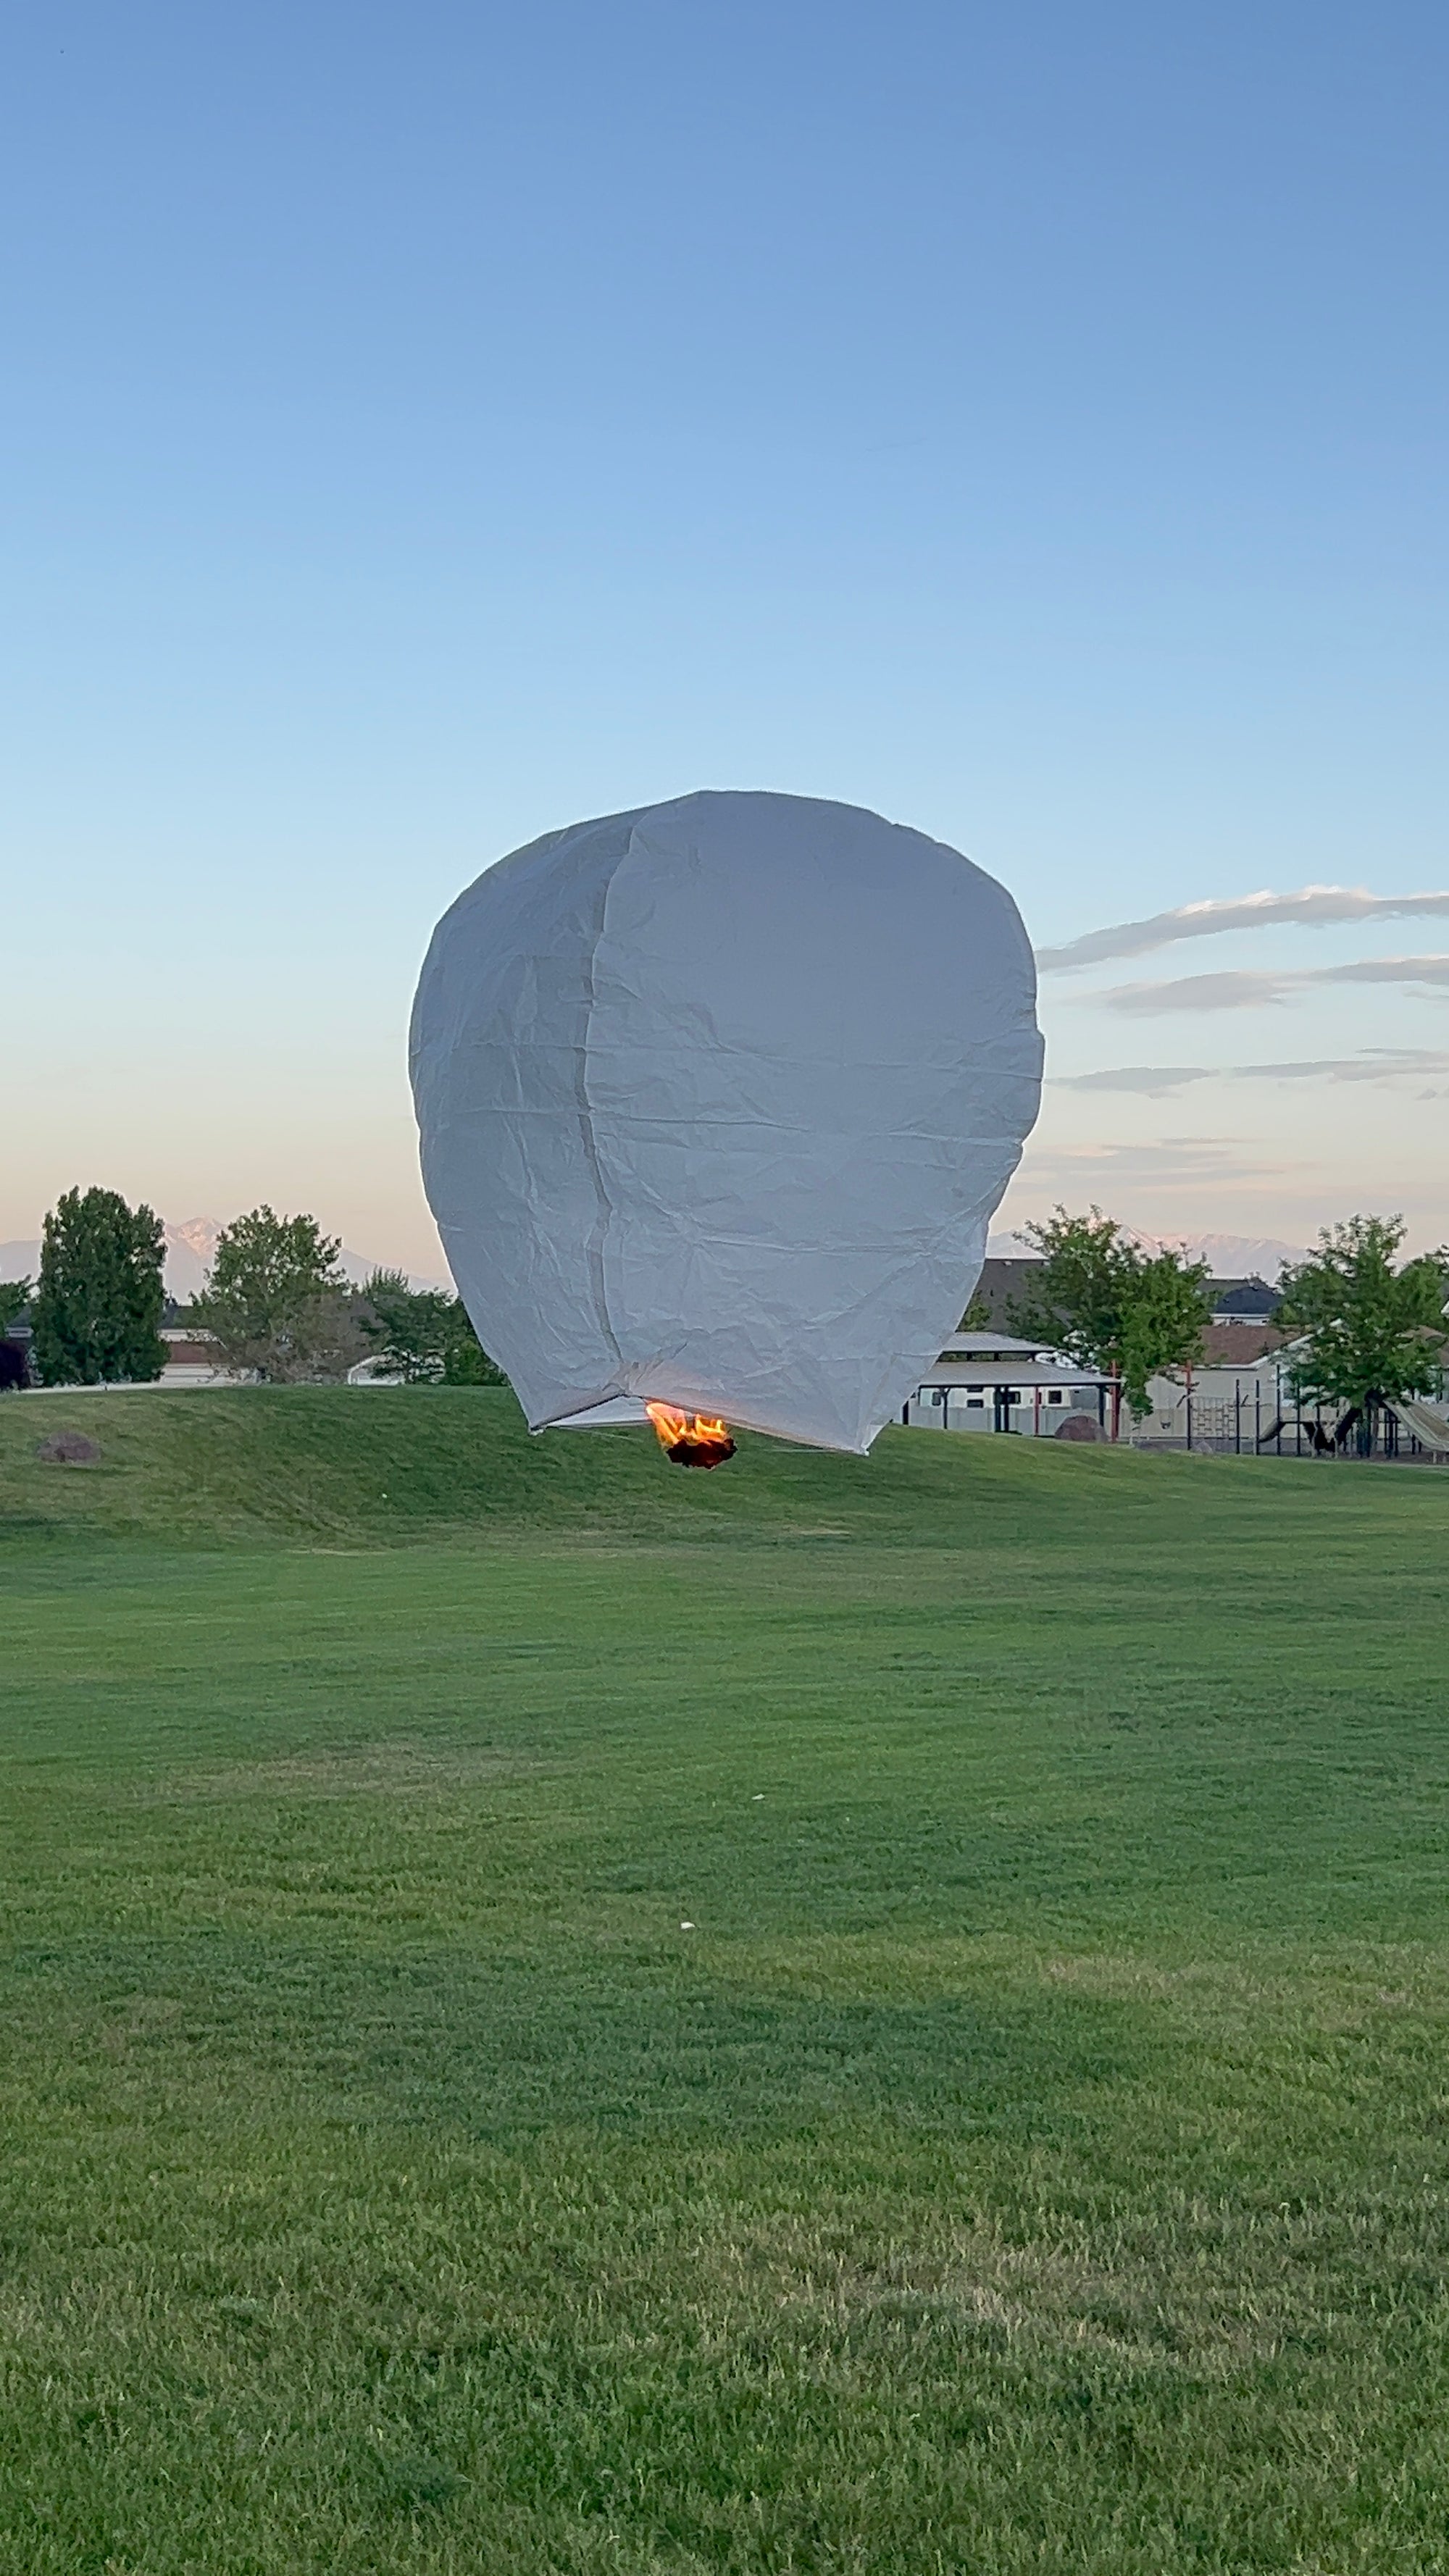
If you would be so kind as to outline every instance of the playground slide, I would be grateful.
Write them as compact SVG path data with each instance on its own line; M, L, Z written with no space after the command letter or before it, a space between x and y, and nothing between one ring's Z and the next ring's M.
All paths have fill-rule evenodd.
M1401 1400L1393 1408L1402 1429L1412 1434L1423 1449L1439 1454L1449 1454L1449 1420L1422 1402Z

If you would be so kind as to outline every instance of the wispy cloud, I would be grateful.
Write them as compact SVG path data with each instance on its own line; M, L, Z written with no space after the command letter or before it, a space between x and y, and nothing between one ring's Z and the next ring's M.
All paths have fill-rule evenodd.
M1129 1066L1103 1069L1073 1076L1053 1077L1054 1087L1092 1093L1131 1093L1155 1098L1167 1096L1187 1085L1214 1077L1214 1068Z
M1366 890L1325 886L1284 893L1265 891L1234 899L1209 899L1085 934L1061 946L1038 951L1037 964L1043 972L1063 971L1108 960L1144 954L1184 939L1286 924L1314 927L1431 915L1449 915L1449 892L1435 891L1377 897Z
M1092 1093L1123 1093L1162 1098L1195 1083L1216 1080L1320 1081L1375 1084L1395 1089L1406 1085L1430 1086L1421 1096L1441 1096L1436 1086L1449 1078L1449 1052L1429 1049L1367 1049L1351 1057L1273 1062L1216 1068L1132 1066L1103 1069L1080 1075L1054 1078L1057 1087Z
M1317 983L1401 983L1410 989L1421 986L1427 994L1449 985L1449 955L1441 954L1373 959L1333 967L1306 971L1296 980Z
M1348 1058L1308 1060L1248 1065L1235 1069L1234 1079L1327 1080L1346 1083L1370 1083L1397 1089L1407 1082L1420 1085L1449 1078L1449 1052L1424 1049L1370 1049ZM1437 1092L1425 1092L1420 1096L1439 1096Z
M1293 993L1313 987L1340 984L1393 984L1421 998L1438 998L1449 985L1449 955L1436 954L1366 960L1335 966L1277 973L1241 970L1118 986L1092 998L1118 1013L1137 1015L1240 1009L1282 1005Z
M1194 1011L1235 1010L1281 1004L1298 978L1244 970L1220 972L1166 981L1136 983L1114 988L1094 998L1118 1013L1144 1015Z
M1071 1192L1132 1183L1185 1187L1283 1171L1289 1166L1247 1158L1240 1139L1185 1137L1150 1143L1096 1142L1082 1146L1031 1148L1023 1167L1024 1183L1036 1189L1055 1188L1070 1196Z

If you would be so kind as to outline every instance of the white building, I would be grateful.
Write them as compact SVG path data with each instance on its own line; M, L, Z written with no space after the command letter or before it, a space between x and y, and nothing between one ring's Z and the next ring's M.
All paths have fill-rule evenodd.
M256 1373L231 1371L221 1364L215 1345L208 1336L195 1327L162 1325L160 1333L167 1355L159 1379L153 1382L165 1388L226 1386L253 1382Z
M960 1332L952 1338L931 1373L903 1409L902 1420L909 1427L985 1432L1006 1431L1035 1436L1056 1436L1073 1416L1073 1434L1082 1436L1084 1415L1094 1426L1110 1425L1110 1381L1030 1342L1000 1332Z

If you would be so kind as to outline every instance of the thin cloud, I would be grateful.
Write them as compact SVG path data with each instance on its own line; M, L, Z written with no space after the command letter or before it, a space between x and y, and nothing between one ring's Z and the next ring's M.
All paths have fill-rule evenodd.
M1093 1093L1129 1093L1152 1097L1164 1097L1185 1085L1212 1078L1213 1068L1130 1066L1104 1069L1069 1077L1052 1077L1055 1087Z
M1352 1083L1370 1083L1393 1087L1406 1080L1422 1082L1428 1078L1449 1076L1449 1052L1426 1049L1368 1049L1353 1057L1245 1065L1234 1070L1233 1079L1320 1080Z
M1161 982L1146 982L1117 987L1093 998L1118 1013L1133 1015L1155 1015L1172 1012L1234 1010L1283 1004L1296 979L1292 977L1244 970L1220 972Z
M1029 1151L1018 1186L1055 1189L1065 1194L1136 1182L1186 1187L1286 1171L1290 1166L1245 1159L1240 1139L1186 1137L1155 1143L1104 1143Z
M1376 1084L1392 1088L1407 1082L1424 1083L1449 1077L1449 1052L1427 1049L1367 1049L1352 1057L1285 1061L1212 1068L1131 1066L1102 1069L1073 1077L1054 1077L1055 1087L1094 1093L1120 1093L1162 1098L1188 1085L1210 1080L1310 1080ZM1424 1097L1441 1096L1431 1089Z
M1426 993L1449 985L1449 955L1437 954L1412 957L1374 959L1323 969L1309 970L1296 980L1307 982L1403 983L1407 989L1422 988Z
M1065 971L1099 962L1143 954L1184 939L1287 924L1320 928L1342 923L1449 914L1449 892L1434 891L1392 896L1376 896L1363 889L1311 886L1292 893L1264 891L1236 899L1209 899L1085 934L1061 946L1037 951L1037 963L1042 972Z
M1420 998L1437 998L1449 984L1449 955L1434 954L1366 960L1337 966L1277 973L1242 970L1118 986L1092 998L1114 1011L1131 1015L1239 1009L1282 1005L1293 992L1334 984L1393 984Z

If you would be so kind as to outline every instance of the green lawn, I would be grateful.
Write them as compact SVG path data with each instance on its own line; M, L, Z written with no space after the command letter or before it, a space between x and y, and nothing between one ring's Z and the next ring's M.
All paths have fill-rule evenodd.
M4 2576L473 2576L910 2576L1449 2569L1449 1726L1449 1474L1343 1464L1158 1457L890 1432L867 1463L747 1442L728 1469L689 1478L631 1432L526 1440L509 1397L481 1391L18 1398L0 1405L0 1524L5 1560L0 1877L0 2569ZM100 1437L99 1466L40 1465L33 1443L62 1422Z

